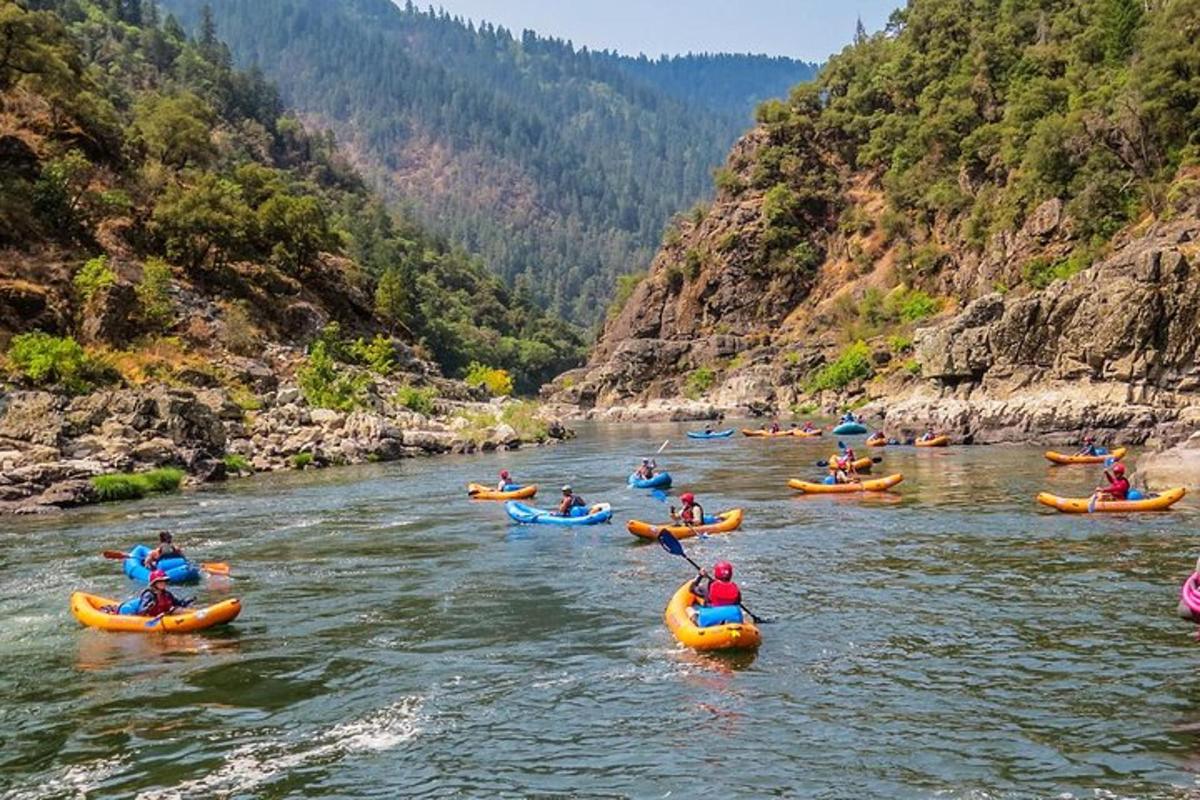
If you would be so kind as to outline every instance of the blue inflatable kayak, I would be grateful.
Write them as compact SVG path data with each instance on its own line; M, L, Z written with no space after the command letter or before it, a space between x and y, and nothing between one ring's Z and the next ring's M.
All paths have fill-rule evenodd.
M631 474L628 479L628 483L631 487L645 489L650 489L659 488L664 489L670 487L672 482L671 475L667 472L663 471L656 474L653 478L647 479L639 478L636 474Z
M158 568L166 572L170 583L184 583L195 582L200 579L200 569L183 558L172 557L161 559L158 563ZM149 571L144 565L144 561L151 549L141 545L134 547L123 563L124 572L130 578L143 584L149 580Z
M839 425L832 430L833 435L843 435L866 434L868 430L866 426L856 422L847 422Z
M545 524L569 526L592 525L606 522L612 518L612 512L610 505L606 503L593 504L589 507L576 507L572 516L560 516L549 511L536 508L517 501L507 501L505 505L506 512L514 521L524 524Z
M722 431L707 432L701 431L686 431L687 437L694 439L715 439L731 437L735 433L734 428Z

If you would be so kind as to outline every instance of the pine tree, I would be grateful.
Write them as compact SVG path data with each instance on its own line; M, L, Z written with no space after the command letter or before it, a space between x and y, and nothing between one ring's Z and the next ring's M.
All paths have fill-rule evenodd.
M854 36L854 42L856 45L864 43L867 39L867 34L861 18L861 16L859 16L856 21L856 28Z

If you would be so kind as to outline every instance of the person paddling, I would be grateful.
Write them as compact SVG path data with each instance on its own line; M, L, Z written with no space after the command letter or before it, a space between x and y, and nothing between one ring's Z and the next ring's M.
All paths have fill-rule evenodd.
M704 524L704 511L700 504L696 502L695 495L690 492L686 492L679 497L683 504L681 511L676 511L673 505L670 509L670 515L672 519L680 521L686 525L695 526Z
M855 460L855 454L853 448L846 448L835 460L834 464L835 468L835 481L838 483L850 483L858 481L858 474L854 464Z
M769 428L769 432L772 434L776 434L780 432L781 428L780 424L777 420L773 420Z
M141 616L158 617L192 605L194 598L179 598L167 589L168 575L162 570L157 569L150 572L147 588L137 597L137 607L132 613ZM118 606L111 605L101 608L106 614L121 614L121 607L129 604L123 603Z
M811 433L817 430L812 424L811 420L806 420L800 430L804 433Z
M572 510L576 507L583 507L587 504L581 496L574 494L573 489L569 484L562 487L562 498L557 509L557 516L572 516Z
M497 487L497 491L502 492L508 491L513 482L511 474L507 469L504 469L499 472L499 481Z
M720 561L715 564L711 575L705 570L701 570L691 586L691 592L702 602L698 605L689 606L686 612L693 623L697 622L698 608L729 606L738 606L741 602L740 588L733 580L733 567L730 562Z
M143 561L143 565L152 571L156 569L159 562L165 558L184 558L183 551L174 544L171 532L163 530L159 534L159 544L148 552Z
M921 437L920 441L930 441L938 437L937 436L932 426L928 426L925 432Z
M637 477L644 480L649 480L653 478L655 474L656 462L652 459L644 457L641 461L641 465L636 472Z
M1094 436L1089 435L1084 438L1083 443L1083 447L1075 454L1081 456L1095 456L1099 455L1096 448Z
M1097 487L1095 494L1099 500L1126 500L1131 484L1125 476L1126 469L1123 463L1118 463L1113 466L1111 474L1106 470L1104 474L1109 483L1107 486Z

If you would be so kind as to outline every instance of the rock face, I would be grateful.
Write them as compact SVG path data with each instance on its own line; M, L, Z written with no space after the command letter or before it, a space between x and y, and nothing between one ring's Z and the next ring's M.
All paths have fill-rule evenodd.
M1200 491L1200 433L1194 433L1184 442L1174 447L1138 458L1132 480L1135 485L1144 486L1159 490L1178 486L1186 487L1190 492Z

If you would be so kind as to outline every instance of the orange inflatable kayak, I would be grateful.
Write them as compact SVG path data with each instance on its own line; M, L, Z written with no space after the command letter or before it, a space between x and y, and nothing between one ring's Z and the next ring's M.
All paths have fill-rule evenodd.
M1111 459L1115 461L1119 460L1127 453L1127 447L1114 448L1109 454L1092 456L1086 455L1071 455L1059 453L1055 451L1045 451L1044 457L1055 464L1065 465L1078 464L1102 464Z
M917 447L945 447L949 445L950 441L949 436L945 435L935 436L933 439L923 441L918 439L913 443Z
M739 623L725 623L702 628L695 625L687 615L687 609L699 600L691 592L692 581L688 580L678 589L668 603L664 615L665 623L677 640L686 646L701 651L728 650L746 650L758 648L761 643L761 632L749 619Z
M902 474L897 473L882 478L853 483L835 484L815 483L794 479L788 480L788 487L805 493L818 494L868 492L886 491L903 480Z
M1120 513L1158 511L1166 510L1183 498L1186 493L1186 488L1174 488L1143 499L1115 501L1107 500L1097 500L1094 507L1094 512L1115 512ZM1090 497L1078 498L1064 498L1045 492L1037 494L1037 502L1065 513L1089 513Z
M742 429L742 435L749 437L786 437L795 435L789 430L781 430L777 432L772 432L765 429Z
M865 443L867 447L883 447L887 446L887 441L886 437L875 437L871 438L868 438Z
M81 592L74 592L69 599L72 615L85 626L107 631L150 634L167 633L188 633L230 622L239 615L241 608L239 599L228 599L207 607L196 609L186 609L178 613L165 616L148 627L153 617L135 615L111 614L101 611L102 606L117 606L122 602Z
M475 483L469 483L467 487L469 499L478 500L514 500L531 498L536 495L538 488L535 484L507 491L498 491L493 488Z
M656 525L636 520L630 520L627 524L627 530L632 534L639 537L649 539L657 539L659 532L664 529L678 539L690 538L700 534L717 534L730 532L740 527L744 513L742 509L736 508L716 514L713 522L697 526L688 527L674 522Z
M794 436L808 438L815 437L819 437L823 435L823 431L819 429L815 429L811 431L806 431L802 429L795 429L792 433Z
M859 473L870 473L873 463L871 457L863 457L852 462L854 470ZM837 469L836 463L838 456L832 454L828 460L830 472L835 472Z

